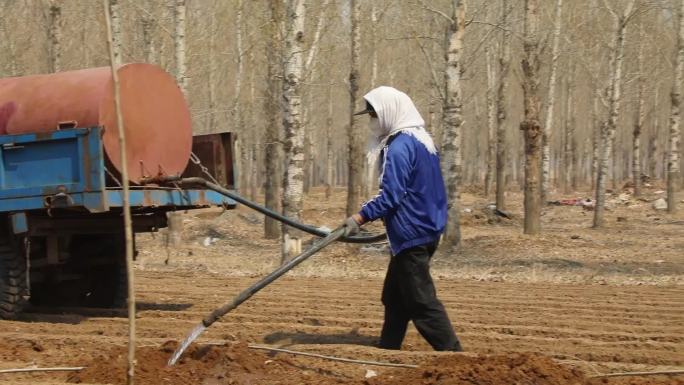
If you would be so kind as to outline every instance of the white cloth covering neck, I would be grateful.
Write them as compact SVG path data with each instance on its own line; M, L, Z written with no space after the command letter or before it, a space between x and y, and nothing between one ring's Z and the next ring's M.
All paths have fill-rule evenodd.
M368 160L371 164L376 162L381 151L385 146L388 138L399 132L403 132L413 136L432 154L436 154L437 150L431 137L424 127L425 123L409 96L393 87L385 86L380 86L367 93L364 98L373 108L377 114L378 120L376 127L370 130Z

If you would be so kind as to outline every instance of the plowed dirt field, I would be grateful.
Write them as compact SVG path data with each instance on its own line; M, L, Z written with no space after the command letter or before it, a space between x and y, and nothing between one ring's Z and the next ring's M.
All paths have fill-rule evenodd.
M464 218L464 250L458 255L436 255L434 273L439 293L467 353L435 353L411 326L402 351L387 351L374 347L382 323L383 309L379 299L387 256L383 251L336 245L265 289L203 333L174 368L164 365L178 343L207 313L228 300L277 264L278 242L260 239L262 223L244 211L188 217L183 247L166 250L162 244L163 235L139 237L140 258L136 263L138 361L137 384L474 384L609 384L684 384L683 376L589 378L595 375L614 372L683 370L684 366L684 287L682 280L684 217L653 213L648 206L637 209L617 207L609 213L609 224L604 231L588 230L589 219L580 208L549 208L545 214L545 234L538 238L522 237L518 224L486 223L473 216ZM121 383L125 382L127 321L124 310L72 308L34 308L15 321L0 321L0 369L30 367L87 366L83 371L0 375L0 384ZM416 368L397 368L339 362L252 349L250 343L352 359L420 365ZM343 217L340 207L328 213L325 202L310 201L306 220L323 224ZM483 204L464 199L472 207Z
M684 306L684 288L643 286L617 287L590 285L563 285L487 283L448 280L438 282L440 294L466 350L477 355L524 353L540 353L582 370L589 375L614 371L666 370L684 366L684 326L681 319ZM373 347L381 325L382 308L378 300L382 281L373 279L346 279L286 278L263 291L236 311L210 328L200 337L199 342L251 342L350 358L429 365L431 360L449 355L433 352L412 328L405 342L405 351L391 352ZM3 322L0 334L0 357L3 367L24 367L31 363L41 366L98 366L110 364L118 356L125 357L127 321L122 311L69 309L47 311L36 309L17 322ZM141 273L138 282L139 298L138 343L149 346L138 359L151 359L160 365L159 350L165 360L173 349L157 349L168 341L179 341L211 309L252 282L253 278L229 278L198 274ZM277 373L299 373L302 381L308 376L335 381L362 380L369 369L376 371L378 382L384 376L407 370L329 362L319 359L278 354L274 357L254 351L249 359L270 370L265 361L284 358ZM50 373L11 376L16 383L65 382L71 375ZM89 371L80 380L115 380L114 373ZM196 369L198 375L212 372L215 368ZM158 383L180 383L170 377L170 382L157 378ZM217 353L228 353L225 348L215 347ZM179 367L194 361L190 356ZM248 349L238 349L239 354L245 355Z

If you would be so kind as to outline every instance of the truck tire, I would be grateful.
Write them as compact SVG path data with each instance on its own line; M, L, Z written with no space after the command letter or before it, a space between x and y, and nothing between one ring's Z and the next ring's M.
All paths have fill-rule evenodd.
M28 293L26 267L25 258L20 252L16 244L4 233L0 235L0 319L14 319L21 313L28 302ZM0 231L5 230L0 227Z

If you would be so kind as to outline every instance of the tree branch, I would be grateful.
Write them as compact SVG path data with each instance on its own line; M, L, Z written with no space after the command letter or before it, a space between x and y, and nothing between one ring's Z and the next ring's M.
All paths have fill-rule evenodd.
M421 4L422 8L428 11L432 12L441 16L447 20L450 24L454 24L454 20L449 16L445 13L437 9L430 7L422 0L417 1Z

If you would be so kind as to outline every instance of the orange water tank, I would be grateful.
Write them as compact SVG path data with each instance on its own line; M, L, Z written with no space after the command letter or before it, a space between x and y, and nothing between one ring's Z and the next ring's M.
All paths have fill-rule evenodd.
M7 134L34 133L54 131L72 121L77 127L103 126L104 130L103 144L109 163L115 168L114 172L120 172L121 166L115 112L111 71L108 66L60 73L0 79L0 135ZM190 114L182 93L172 77L158 66L140 63L122 65L118 71L120 82L122 109L126 138L129 179L136 183L143 177L180 174L185 168L189 159L192 143Z

